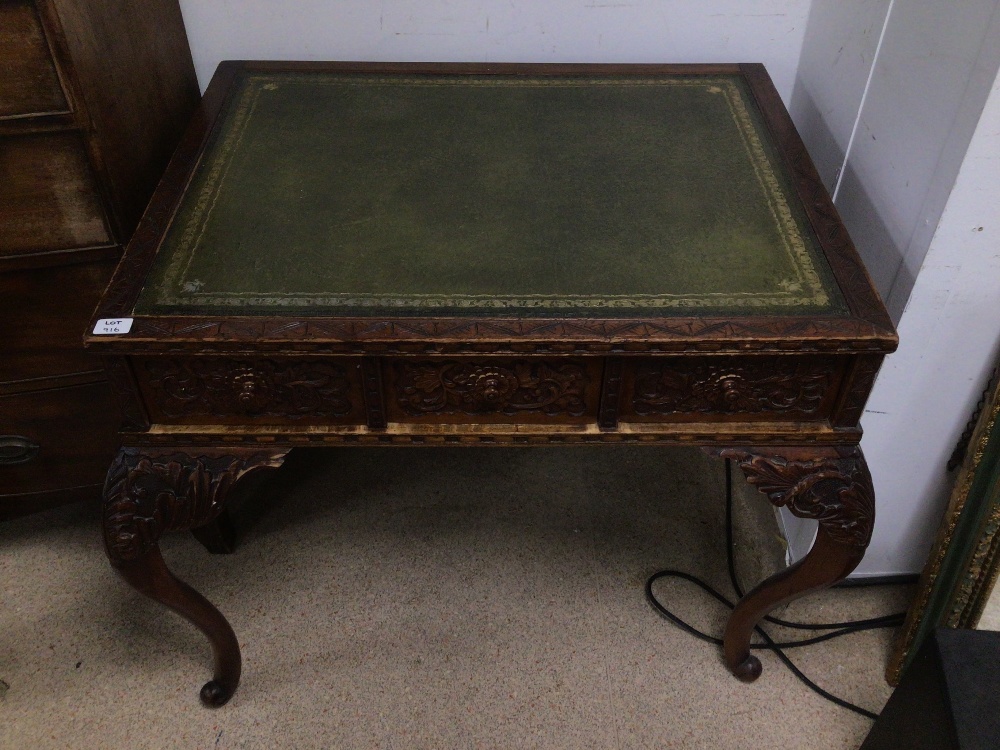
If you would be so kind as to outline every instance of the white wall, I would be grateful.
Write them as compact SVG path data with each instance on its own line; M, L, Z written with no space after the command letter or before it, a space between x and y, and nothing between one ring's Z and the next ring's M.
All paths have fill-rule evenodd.
M826 187L832 194L836 187L858 115L891 0L813 0L790 108L790 112Z
M204 90L218 62L224 59L266 59L511 62L765 62L786 103L792 91L810 0L525 0L242 0L180 0L200 84Z
M955 476L945 474L945 464L983 388L1000 350L1000 77L997 77L958 177L918 275L899 327L901 348L889 358L878 379L863 420L866 432L862 445L871 464L877 491L880 519L876 526L877 534L860 573L917 572L922 568L938 527Z
M976 160L1000 126L980 116L1000 66L1000 0L965 0L957 4L915 0L813 0L791 112L827 183L836 193L836 204L900 330L901 349L886 360L862 421L866 434L862 443L875 479L878 513L874 538L857 575L887 575L920 571L933 540L953 478L943 468L978 396L1000 335L1000 277L988 244L989 225L998 221L1000 172L980 169ZM784 515L793 559L801 557L811 544L813 525Z
M1000 31L996 0L964 0L960 3L944 3L933 0L895 0L836 202L849 227L864 226L866 230L857 237L858 247L895 321L899 321L960 167L1000 63Z

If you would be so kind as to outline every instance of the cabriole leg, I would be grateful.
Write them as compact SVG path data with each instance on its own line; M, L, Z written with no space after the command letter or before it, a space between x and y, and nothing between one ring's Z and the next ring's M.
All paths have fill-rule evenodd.
M198 592L174 576L165 565L157 543L163 532L201 527L213 520L222 510L227 494L240 479L252 471L279 466L286 453L233 449L223 451L198 449L162 453L133 448L122 448L110 469L104 489L104 543L110 562L123 578L139 592L177 612L204 633L212 645L215 661L214 678L202 687L201 699L208 706L220 706L227 702L238 686L241 670L239 645L232 628L220 612Z
M751 635L761 619L776 607L837 583L851 573L861 561L871 537L875 514L871 476L860 447L844 449L824 448L726 449L719 454L736 462L750 482L776 505L786 507L798 517L819 520L817 539L806 556L796 564L764 581L741 599L729 619L723 639L725 660L734 675L747 682L757 679L761 672L761 663L750 651Z

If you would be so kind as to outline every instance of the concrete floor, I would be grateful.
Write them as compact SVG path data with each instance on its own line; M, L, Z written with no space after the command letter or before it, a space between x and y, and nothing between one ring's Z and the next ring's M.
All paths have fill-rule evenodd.
M230 620L243 645L244 681L230 705L215 711L201 708L196 693L211 671L208 644L190 625L121 584L103 558L95 509L78 505L0 525L0 748L557 748L857 748L870 722L821 700L796 681L771 655L763 654L764 675L750 686L729 676L716 649L693 639L658 616L643 598L643 581L661 567L681 568L725 587L722 463L693 450L624 446L539 449L348 449L295 453L264 494L271 495L231 556L210 556L187 534L168 534L161 547L172 570L209 597ZM878 711L891 692L881 677L893 634L884 632L856 635L793 653L795 661L828 690ZM910 588L827 591L790 607L785 616L828 620L858 618L905 608ZM726 612L690 587L664 581L657 594L693 622L718 633ZM768 558L748 540L775 536L771 514L741 515L740 560Z

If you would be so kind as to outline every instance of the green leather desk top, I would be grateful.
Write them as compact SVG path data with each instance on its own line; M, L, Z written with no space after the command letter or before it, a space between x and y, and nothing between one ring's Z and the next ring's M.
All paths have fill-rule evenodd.
M134 309L135 314L336 315L500 315L625 317L644 315L848 315L846 305L749 92L740 76L679 76L559 77L243 72L231 94L161 246Z

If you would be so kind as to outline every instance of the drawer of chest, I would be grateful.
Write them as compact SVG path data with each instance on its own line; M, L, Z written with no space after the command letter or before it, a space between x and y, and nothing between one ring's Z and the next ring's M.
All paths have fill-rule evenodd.
M231 357L194 356L190 357L152 357L133 360L133 369L152 422L166 424L309 425L365 425L366 415L359 358Z
M81 136L77 133L65 132L0 137L0 227L0 257L54 250L109 245L112 241L95 181L90 169Z
M117 446L118 411L113 403L110 387L106 381L94 384L0 397L0 496L49 491L102 483Z
M619 420L625 422L766 421L809 421L828 418L832 414L847 364L846 358L820 355L776 355L738 356L721 355L715 356L623 359L621 366Z
M0 275L0 309L4 318L4 325L0 327L0 382L27 380L101 369L101 359L83 349L82 340L90 318L110 277L115 265L113 261L69 265L61 267L5 272Z
M6 0L0 3L0 70L4 71L0 77L0 119L20 116L64 112L69 109L49 48L37 8L32 0Z

